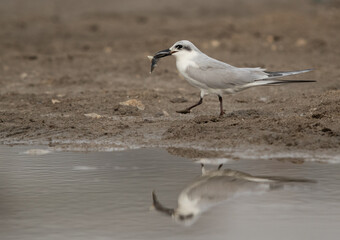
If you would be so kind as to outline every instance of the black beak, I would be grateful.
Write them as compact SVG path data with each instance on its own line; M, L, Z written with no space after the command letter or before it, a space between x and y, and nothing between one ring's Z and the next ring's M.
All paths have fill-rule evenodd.
M169 49L164 49L166 50L162 50L156 53L153 57L151 63L151 69L150 73L152 73L152 72L157 64L157 63L160 59L161 58L172 55L174 53L178 51L172 51Z
M153 56L151 64L151 69L150 73L152 72L157 64L157 63L159 60L161 58L172 55L173 51L172 51L169 49L164 49L166 50L162 50L158 52Z
M157 211L159 211L166 214L167 215L172 216L175 212L175 210L171 208L167 208L165 207L159 202L155 193L155 191L153 191L152 194L153 201L153 205Z
M170 49L166 49L164 50L158 51L154 56L154 58L158 59L161 58L172 55L172 51Z

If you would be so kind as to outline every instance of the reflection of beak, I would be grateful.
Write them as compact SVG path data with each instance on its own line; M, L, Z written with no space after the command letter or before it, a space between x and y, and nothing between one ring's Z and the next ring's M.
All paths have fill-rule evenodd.
M154 55L154 58L161 58L172 55L174 52L176 52L176 51L172 51L169 49L164 49L166 50L162 50L158 52Z
M153 204L153 205L157 211L163 212L164 213L170 216L172 216L175 212L175 210L171 208L167 208L162 205L158 200L156 195L154 191L152 192Z

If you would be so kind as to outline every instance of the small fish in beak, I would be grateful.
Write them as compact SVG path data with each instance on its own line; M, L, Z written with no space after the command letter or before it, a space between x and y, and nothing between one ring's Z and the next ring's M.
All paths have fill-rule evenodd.
M166 50L162 50L158 52L153 56L148 56L148 57L151 61L151 69L150 73L152 73L152 72L157 65L157 63L160 59L161 58L172 55L173 52L169 49L164 49Z
M170 216L172 216L175 212L176 211L172 208L169 208L165 207L159 202L157 197L155 193L155 191L153 191L152 194L153 203L153 207L158 211Z

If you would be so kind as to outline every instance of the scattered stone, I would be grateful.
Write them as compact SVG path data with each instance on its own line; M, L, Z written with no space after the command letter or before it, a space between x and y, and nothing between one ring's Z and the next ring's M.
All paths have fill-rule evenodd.
M136 99L132 99L128 100L124 102L120 102L119 104L125 106L132 106L138 108L140 110L144 110L145 108L145 106L146 105L142 104L142 102Z
M200 116L196 117L192 120L197 124L205 124L211 122L218 122L221 120L218 117L214 116Z
M60 103L61 101L57 99L53 99L51 100L52 104Z
M261 102L267 102L268 100L268 98L266 97L260 97L259 100Z
M305 39L301 38L297 39L297 41L295 43L296 46L299 47L304 47L307 43L307 41Z
M313 115L312 113L312 118L318 119L322 119L320 118L324 117L324 115L320 113L314 113Z
M256 117L256 118L262 115L263 117L263 113L260 112L260 111L253 109L249 109L245 110L238 110L231 112L227 114L226 113L226 117L234 117L241 118L254 117L252 118Z
M325 40L321 39L312 39L309 44L312 47L310 48L314 48L312 49L320 48L318 49L323 48L327 46L327 42Z
M89 114L84 114L84 116L97 119L101 118L102 116L98 114L94 113L87 113Z
M98 169L96 167L88 166L75 166L71 169L74 171L89 171Z
M20 77L21 79L25 79L28 75L28 74L24 72L25 73L21 73Z
M166 111L164 110L162 111L164 116L170 116L170 114Z
M272 43L277 42L280 40L281 40L281 36L275 35L268 35L266 39L268 43Z
M325 127L320 131L325 132L332 132L332 130L326 127Z
M132 116L136 116L140 115L140 112L137 107L131 106L120 105L118 104L113 107L114 113L116 115Z
M147 23L148 21L148 17L144 16L138 16L135 18L136 22L143 24Z
M43 155L51 153L52 152L46 149L31 149L26 151L25 150L24 154L33 155Z
M27 60L37 60L38 58L38 56L36 55L24 55L23 58Z
M273 51L277 51L277 46L274 44L271 45L271 50Z
M248 103L248 101L243 99L235 99L236 102L241 103Z
M112 48L110 47L105 47L104 49L104 53L109 54L112 52Z
M177 97L179 98L174 98L169 101L172 103L184 103L189 101L183 97Z
M146 123L153 123L155 121L148 119L144 119L143 122Z
M211 46L214 48L216 48L220 46L221 45L220 41L216 40L212 40L211 42Z
M124 122L119 122L121 123L117 124L117 128L120 129L128 129L131 127L129 125L122 123Z
M100 30L100 26L97 24L92 24L88 26L88 30L92 32L98 32Z

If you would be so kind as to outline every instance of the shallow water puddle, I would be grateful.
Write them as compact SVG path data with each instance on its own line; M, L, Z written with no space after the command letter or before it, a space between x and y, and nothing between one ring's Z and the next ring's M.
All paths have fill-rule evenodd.
M340 232L340 164L309 162L280 161L272 160L229 160L224 164L223 169L231 169L254 175L267 175L311 179L318 183L290 183L274 191L251 191L207 207L207 211L202 212L190 226L185 226L166 215L151 209L152 201L151 191L155 190L160 201L164 206L176 208L177 199L181 191L197 180L201 174L201 166L197 162L184 158L175 156L162 149L143 149L115 152L70 152L38 151L39 147L25 146L0 146L0 232L2 240L11 239L208 239L334 239L338 239ZM205 166L210 170L216 170L216 166ZM221 194L221 188L213 188ZM209 162L205 157L204 162Z

